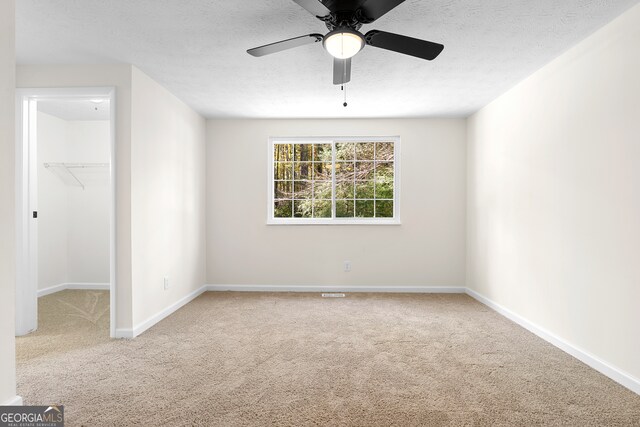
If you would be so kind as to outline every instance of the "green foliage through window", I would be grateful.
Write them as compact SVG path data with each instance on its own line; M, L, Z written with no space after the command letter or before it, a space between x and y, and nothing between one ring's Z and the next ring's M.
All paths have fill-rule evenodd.
M395 151L393 142L361 142L312 143L289 143L273 142L273 218L394 218L395 179L394 172Z

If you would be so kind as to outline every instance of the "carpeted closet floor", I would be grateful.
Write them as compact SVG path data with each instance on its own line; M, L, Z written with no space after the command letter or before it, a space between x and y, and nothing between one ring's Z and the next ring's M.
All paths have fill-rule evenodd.
M640 426L640 397L465 295L348 294L347 298L323 299L319 294L255 293L206 293L134 340L109 340L108 335L108 292L64 291L39 299L39 331L17 340L18 390L27 404L64 404L67 426L167 426L322 425L363 426L511 425Z

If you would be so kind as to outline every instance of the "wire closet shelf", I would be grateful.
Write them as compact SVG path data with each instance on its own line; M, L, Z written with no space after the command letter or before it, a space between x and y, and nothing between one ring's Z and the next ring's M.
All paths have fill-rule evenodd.
M91 183L102 182L107 178L110 170L110 163L43 163L44 167L55 174L66 184L72 186L80 187L84 190L86 186Z

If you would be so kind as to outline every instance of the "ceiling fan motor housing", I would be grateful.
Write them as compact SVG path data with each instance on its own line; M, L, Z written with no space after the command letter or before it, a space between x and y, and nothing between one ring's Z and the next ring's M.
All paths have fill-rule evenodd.
M349 28L357 31L360 29L363 23L368 23L369 20L358 10L356 11L345 11L333 12L324 17L318 17L318 19L322 20L331 32L337 28Z

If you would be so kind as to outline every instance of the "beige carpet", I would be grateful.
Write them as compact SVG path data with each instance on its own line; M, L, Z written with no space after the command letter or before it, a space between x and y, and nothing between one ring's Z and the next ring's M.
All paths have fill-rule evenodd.
M108 340L107 292L67 291L40 299L40 331L18 340L18 390L28 404L64 403L68 426L149 426L338 425L351 426L476 425L566 425L583 426L640 425L640 397L464 295L417 295L351 294L345 299L323 299L317 294L206 293L135 340Z
M19 366L26 364L31 367L32 360L64 356L75 350L85 350L109 341L109 291L66 290L38 299L38 330L25 337L17 337L16 357ZM40 360L46 363L48 359Z

